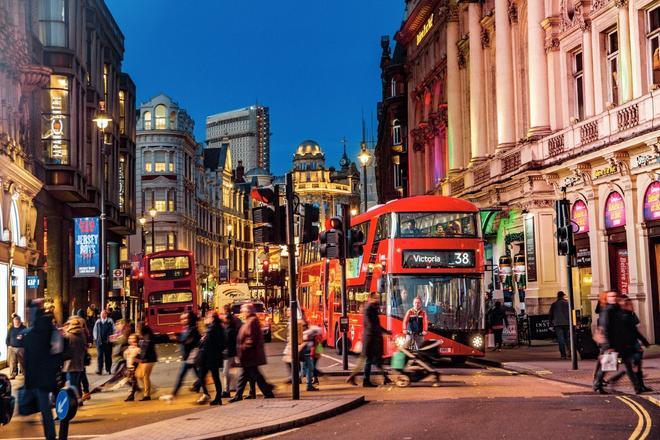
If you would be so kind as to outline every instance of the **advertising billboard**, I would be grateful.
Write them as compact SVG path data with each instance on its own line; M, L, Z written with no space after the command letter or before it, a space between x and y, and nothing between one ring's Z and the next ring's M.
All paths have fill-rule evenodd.
M86 217L84 218L74 218L74 225L75 263L75 277L97 277L100 273L100 224L98 217Z

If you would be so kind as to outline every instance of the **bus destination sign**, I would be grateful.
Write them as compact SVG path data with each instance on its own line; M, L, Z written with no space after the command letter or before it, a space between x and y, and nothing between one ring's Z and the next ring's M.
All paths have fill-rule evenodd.
M403 268L471 268L475 267L475 254L474 250L408 250L403 252Z

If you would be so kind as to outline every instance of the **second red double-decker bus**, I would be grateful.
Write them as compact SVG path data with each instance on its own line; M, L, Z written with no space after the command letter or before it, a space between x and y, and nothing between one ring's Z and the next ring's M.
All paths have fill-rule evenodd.
M403 335L403 317L412 306L414 298L419 297L428 318L428 333L425 338L441 341L439 353L460 362L471 356L484 356L483 278L484 266L483 244L480 234L478 209L468 201L440 196L417 196L392 201L354 217L351 226L362 230L366 238L362 257L347 260L347 305L349 321L348 343L353 351L361 350L363 305L371 292L379 292L381 296L381 324L393 332L385 349L388 355ZM343 342L339 330L339 318L341 314L341 270L336 260L321 260L312 245L303 254L303 263L300 272L300 297L307 319L325 330L328 345L340 347Z
M198 310L196 286L195 263L191 252L183 250L168 250L145 255L144 266L143 291L146 315L145 320L157 335L173 336L184 330L179 323L182 312L191 311L197 315Z

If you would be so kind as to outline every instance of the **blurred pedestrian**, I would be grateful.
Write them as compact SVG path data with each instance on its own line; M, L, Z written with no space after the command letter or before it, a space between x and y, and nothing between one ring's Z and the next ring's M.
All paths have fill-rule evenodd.
M78 309L76 314L81 321L85 334L87 343L86 344L84 359L84 366L86 367L91 364L91 357L89 353L89 349L92 343L92 335L89 327L88 327L85 313L82 309ZM90 391L89 382L86 370L86 368L84 368L81 374L82 400L84 401L91 398Z
M599 315L596 338L596 342L600 344L600 354L594 380L593 390L601 394L606 394L603 387L607 382L605 379L605 373L602 369L601 359L604 353L615 351L617 324L617 316L620 312L620 308L618 304L618 292L610 291L606 293L607 304L601 311Z
M139 356L140 362L136 370L135 374L138 381L138 386L142 382L143 394L141 401L147 401L151 400L151 394L152 390L151 377L152 371L158 360L157 353L155 347L155 336L152 329L151 329L146 322L141 324L140 333L141 338L139 344L140 348L140 352Z
M221 397L229 398L231 390L235 390L235 386L231 384L236 381L231 371L236 365L235 358L237 354L237 338L239 330L242 324L241 320L233 314L231 305L227 303L224 307L224 313L225 349L223 355L223 371L225 391L223 392Z
M12 325L8 332L6 339L6 344L8 348L9 379L14 380L19 372L24 373L24 345L23 340L26 329L25 325L22 322L20 316L14 315L12 318Z
M25 351L25 379L24 388L36 398L42 417L42 424L44 431L44 437L48 440L56 440L55 427L51 407L50 394L56 387L57 362L51 344L54 332L58 332L53 323L53 317L44 311L42 298L30 301L30 326L23 339Z
M504 309L500 301L496 301L494 308L490 312L488 318L489 327L492 331L494 335L495 342L495 346L493 350L501 351L503 343L503 331L505 327L508 327L508 320Z
M165 395L160 397L161 400L172 401L176 396L188 371L193 371L197 379L199 376L198 370L199 358L199 347L201 336L197 326L197 316L191 312L186 312L181 315L181 323L185 330L179 336L180 349L183 361L173 389L171 394Z
M222 364L223 356L222 354L225 348L225 336L224 329L216 311L208 311L205 320L207 327L200 344L201 356L200 374L199 375L200 387L203 393L197 403L201 404L209 402L210 396L205 383L207 375L210 373L213 379L215 390L215 398L209 403L212 405L221 405L222 387L219 371Z
M297 340L295 344L292 344L292 331L291 320L289 320L287 327L287 338L285 347L283 351L283 355L282 359L287 367L288 375L284 383L291 383L292 371L292 347L300 347L303 343L303 334L308 325L306 318L302 310L298 308L297 331ZM301 384L301 380L303 372L302 364L303 360L299 357L299 377L298 379Z
M266 364L265 348L263 335L259 321L252 303L246 303L241 306L241 311L247 318L245 323L239 330L237 342L237 352L238 362L241 368L236 394L229 402L234 402L242 400L244 391L249 379L253 379L263 394L265 398L274 398L273 390L273 386L266 382L258 367Z
M304 368L303 369L306 379L307 391L318 391L319 389L314 386L314 378L316 377L316 381L318 384L318 376L316 376L316 364L315 359L317 355L317 346L320 342L321 332L322 334L321 328L317 326L311 326L303 332L302 347L299 351L301 355Z
M108 312L104 309L100 314L100 318L95 322L93 329L93 336L96 342L97 353L98 361L97 374L101 376L104 365L108 374L111 374L111 365L112 345L110 338L113 333L114 327L112 319L108 317Z
M114 307L110 313L110 318L115 322L119 321L119 320L123 319L122 313L120 307L116 306L117 307Z
M558 343L561 359L567 359L567 343L570 342L569 327L569 305L564 292L559 290L556 301L552 303L549 313L550 323L554 328Z
M126 376L131 389L130 393L125 400L127 402L135 400L135 394L138 389L138 385L136 375L136 369L140 361L139 359L140 351L138 336L133 332L128 338L128 346L123 352L123 356L126 362Z
M85 370L84 360L87 347L87 341L85 327L86 325L84 320L76 315L72 315L67 321L64 327L64 337L67 342L66 344L67 348L64 355L64 362L63 371L66 375L69 386L74 388L80 400L83 394L81 384L82 380L82 376Z
M382 369L384 350L383 334L391 334L391 332L381 326L379 318L380 300L380 294L376 292L371 292L369 299L369 303L365 310L363 320L364 324L363 337L363 353L365 357L363 387L373 387L377 386L371 380L371 368L375 366ZM384 374L384 384L391 382L386 374Z

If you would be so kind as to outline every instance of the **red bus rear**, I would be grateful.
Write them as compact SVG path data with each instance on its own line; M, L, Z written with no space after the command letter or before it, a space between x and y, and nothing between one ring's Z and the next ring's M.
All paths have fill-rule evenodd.
M361 228L366 238L362 257L347 260L347 303L349 322L348 343L352 351L361 351L363 305L371 292L381 292L381 324L394 333L386 339L386 353L390 355L403 335L403 318L416 296L420 298L429 321L429 331L425 339L441 340L440 354L462 362L467 356L483 356L485 339L483 304L483 278L484 266L483 243L480 235L478 209L472 204L463 200L440 196L416 196L392 201L352 218L352 226ZM328 345L340 348L342 343L338 325L341 311L340 267L337 260L313 262L317 254L315 243L305 249L300 275L300 297L307 318L312 324L321 326L326 332Z
M198 310L196 286L195 264L192 252L181 250L168 250L149 254L145 257L144 290L144 298L147 322L157 335L164 335L173 336L183 331L180 322L180 315L187 310L197 314Z

